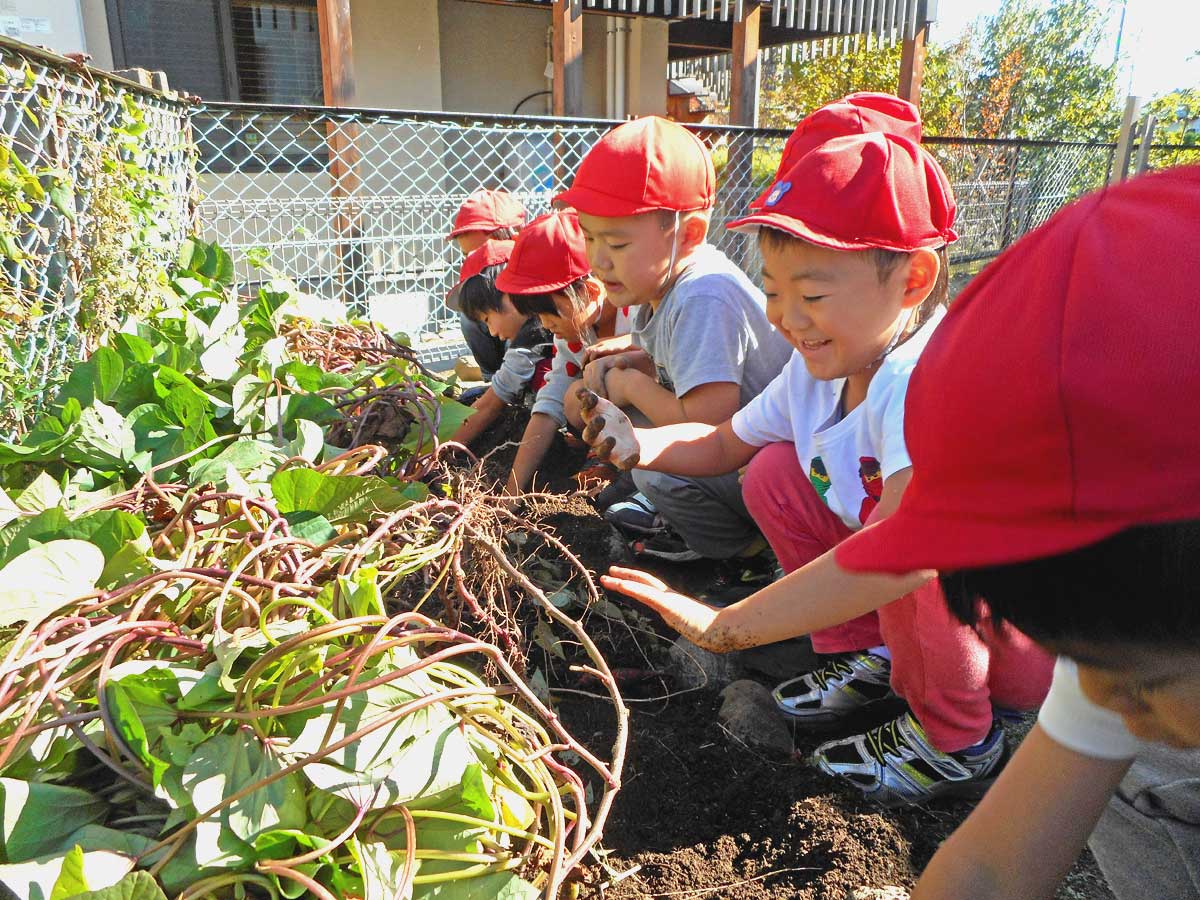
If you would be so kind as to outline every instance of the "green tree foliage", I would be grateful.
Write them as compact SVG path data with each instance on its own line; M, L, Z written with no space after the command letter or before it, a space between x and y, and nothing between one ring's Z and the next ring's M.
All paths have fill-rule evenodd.
M1155 142L1200 146L1200 88L1185 88L1175 90L1149 102L1144 111L1153 114L1156 118Z
M979 19L957 45L928 47L922 95L922 112L928 134L1051 139L1111 140L1119 124L1120 110L1116 66L1096 59L1095 50L1104 40L1113 13L1109 5L1088 0L1005 0L996 15ZM765 121L786 128L813 109L854 90L895 90L898 82L901 47L881 49L865 42L856 52L815 58L792 65L781 82L764 93Z

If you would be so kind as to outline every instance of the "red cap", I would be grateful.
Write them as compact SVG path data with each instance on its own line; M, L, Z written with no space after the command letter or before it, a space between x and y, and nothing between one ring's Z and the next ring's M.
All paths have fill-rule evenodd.
M587 257L585 237L580 227L577 215L572 209L547 213L535 219L517 235L509 262L498 278L496 284L499 289L510 294L544 294L560 290L589 273L590 265Z
M922 137L922 128L918 106L891 94L871 92L857 92L823 106L811 113L799 122L785 144L776 176L777 181L805 154L833 138L875 132L897 135L919 144ZM750 209L761 209L772 191L769 187L763 194L750 204Z
M830 139L804 156L776 182L760 211L728 224L729 228L753 233L760 226L771 227L822 247L838 250L861 250L875 248L907 252L922 248L936 249L958 238L952 227L957 209L950 183L938 163L917 144L905 138L877 132Z
M506 191L479 189L470 195L460 208L455 216L451 230L447 237L447 241L463 233L480 231L489 233L501 228L519 229L525 224L527 213L522 203Z
M489 240L465 256L461 267L458 281L446 296L446 305L450 310L461 311L459 296L464 284L471 278L480 274L485 268L504 264L510 259L514 246L514 240Z
M1200 202L1200 166L1187 166L1134 179L1073 203L1008 250L971 282L932 337L912 375L906 402L905 436L914 471L898 511L845 541L837 549L836 560L848 569L893 572L927 569L952 570L1025 561L1077 549L1136 525L1200 519L1200 468L1196 459L1200 420L1200 303L1200 242L1193 239Z
M707 209L714 205L716 192L715 172L709 151L696 135L681 125L659 117L647 117L625 123L608 132L590 149L581 162L570 189L558 195L555 200L590 215L609 217L631 216L657 210L684 211Z

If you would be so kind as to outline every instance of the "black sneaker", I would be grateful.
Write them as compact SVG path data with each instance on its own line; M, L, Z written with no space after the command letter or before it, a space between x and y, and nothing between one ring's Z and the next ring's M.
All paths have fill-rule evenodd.
M712 606L723 607L730 606L783 577L783 572L769 547L750 557L741 556L722 560L718 566L712 585L698 598Z
M647 536L656 534L666 528L665 523L650 500L643 493L637 492L626 499L613 504L603 511L603 517L621 532L636 536Z

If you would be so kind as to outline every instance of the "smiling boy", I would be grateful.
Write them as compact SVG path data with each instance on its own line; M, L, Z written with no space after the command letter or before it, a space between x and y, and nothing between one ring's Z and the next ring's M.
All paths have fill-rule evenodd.
M1140 177L1078 201L1009 249L960 295L911 379L907 425L914 475L895 516L843 543L836 556L843 567L871 575L938 569L950 607L964 622L1022 629L1061 657L1039 721L977 809L940 848L918 884L913 900L1025 900L1051 896L1087 840L1119 900L1183 900L1200 897L1200 470L1200 357L1195 336L1200 332L1200 243L1193 238L1200 206L1200 167L1192 166Z

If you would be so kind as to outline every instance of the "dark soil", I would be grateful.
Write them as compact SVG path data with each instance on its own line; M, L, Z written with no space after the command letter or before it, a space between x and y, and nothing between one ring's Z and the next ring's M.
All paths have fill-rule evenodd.
M614 900L677 897L706 897L736 900L844 900L855 887L911 886L937 847L971 810L971 804L946 802L921 809L879 811L803 763L803 757L829 734L808 738L798 735L796 754L789 758L740 743L723 729L716 714L721 702L714 691L680 692L667 676L633 679L622 689L631 710L629 744L622 784L604 833L605 867L595 866L581 896ZM530 507L530 518L552 529L595 574L614 562L627 561L626 550L586 497L565 495ZM620 626L593 614L591 631L612 667L637 674L664 671L667 648L673 637L663 625L632 610L627 598L608 597L626 613ZM608 703L574 692L558 691L557 706L569 729L593 748L610 747L614 725ZM1084 853L1057 895L1062 900L1109 900L1112 896L1089 853ZM656 566L657 574L681 590L698 594L714 576L713 565ZM563 446L550 455L549 487L567 491L584 453ZM521 434L522 416L514 415L482 440L489 448ZM507 447L489 458L489 469L501 478L515 449ZM568 683L552 676L551 685Z

